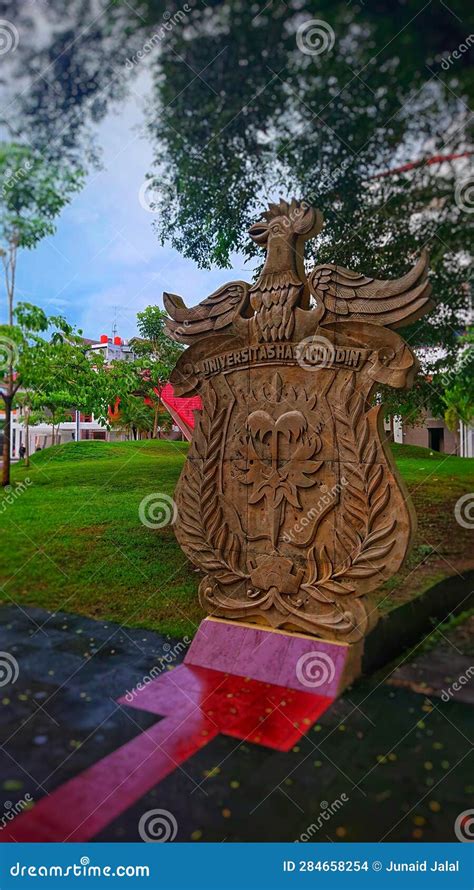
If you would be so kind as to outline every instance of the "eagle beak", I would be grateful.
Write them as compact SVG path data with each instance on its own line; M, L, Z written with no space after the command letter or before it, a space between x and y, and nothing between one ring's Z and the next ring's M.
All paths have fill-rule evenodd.
M250 237L254 240L257 244L262 245L266 243L268 239L269 230L267 224L264 222L258 222L250 227L249 232Z

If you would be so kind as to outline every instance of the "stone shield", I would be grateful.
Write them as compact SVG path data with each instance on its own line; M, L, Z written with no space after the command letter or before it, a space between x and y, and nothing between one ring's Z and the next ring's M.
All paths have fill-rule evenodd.
M417 361L397 333L366 322L344 321L320 326L302 341L252 344L245 337L220 335L202 339L184 352L171 379L178 395L199 392L204 406L197 416L192 444L177 489L177 537L188 558L204 572L199 592L201 604L211 615L262 623L278 628L308 632L325 638L353 642L364 636L375 622L377 611L369 595L400 567L407 551L414 524L414 514L385 442L379 406L371 406L370 398L380 383L398 387L409 385Z

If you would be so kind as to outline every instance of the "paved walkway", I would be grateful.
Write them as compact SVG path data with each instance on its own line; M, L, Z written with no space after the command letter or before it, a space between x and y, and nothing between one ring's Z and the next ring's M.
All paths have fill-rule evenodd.
M461 694L451 689L473 661L470 633L458 630L429 653L414 656L398 670L387 669L349 689L290 752L283 753L220 735L160 782L97 835L94 840L141 840L138 827L142 815L156 808L167 811L177 829L176 840L239 841L345 840L350 841L456 841L454 826L459 814L472 806L474 786L471 763L474 714L471 696L473 677L460 684ZM175 658L174 641L151 632L126 628L65 614L52 615L38 608L0 607L0 649L17 659L19 675L14 683L0 687L1 714L0 789L0 817L31 798L35 801L158 722L155 715L117 704L117 699L137 684L164 655L174 665L185 655L183 645ZM9 821L0 832L0 841L9 839Z

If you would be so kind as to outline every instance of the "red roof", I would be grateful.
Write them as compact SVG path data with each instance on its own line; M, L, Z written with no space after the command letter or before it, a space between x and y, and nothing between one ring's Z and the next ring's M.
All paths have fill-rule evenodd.
M185 398L175 396L172 384L168 383L161 389L160 397L163 402L170 410L170 412L186 436L187 433L186 426L191 433L195 425L194 411L202 409L202 404L200 396L196 396ZM184 425L179 424L179 419ZM186 437L190 438L190 434Z

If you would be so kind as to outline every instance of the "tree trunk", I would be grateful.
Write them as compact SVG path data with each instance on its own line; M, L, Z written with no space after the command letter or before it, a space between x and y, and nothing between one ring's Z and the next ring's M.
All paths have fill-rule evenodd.
M24 425L25 435L25 452L24 463L25 467L30 467L30 450L29 439L30 417L29 408L25 406L25 421Z
M158 434L158 425L159 413L160 403L159 403L155 405L153 426L152 437L154 439L156 439Z
M12 396L3 394L3 398L5 409L5 421L4 428L3 451L2 482L3 487L10 484L10 472L11 428L11 424L12 404L13 398Z
M13 382L13 368L11 362L8 371L9 372L8 393L2 393L3 400L5 408L5 417L3 447L2 484L3 487L10 484L10 474L11 462L10 458L11 444L11 423L13 399L14 395ZM15 232L13 237L10 241L8 251L8 257L2 256L5 276L5 280L8 302L8 324L13 327L14 317L14 302L16 267L18 244L18 239Z

